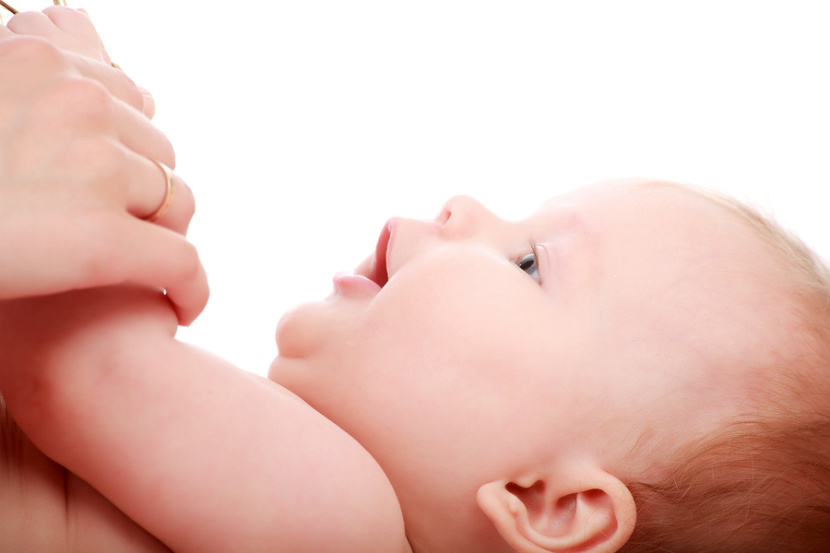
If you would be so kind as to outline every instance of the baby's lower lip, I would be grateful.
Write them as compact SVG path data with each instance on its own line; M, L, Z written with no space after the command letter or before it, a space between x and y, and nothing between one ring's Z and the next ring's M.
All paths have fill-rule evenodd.
M369 295L374 296L381 290L381 286L365 276L352 272L340 272L334 275L333 280L335 293L339 293L345 295Z

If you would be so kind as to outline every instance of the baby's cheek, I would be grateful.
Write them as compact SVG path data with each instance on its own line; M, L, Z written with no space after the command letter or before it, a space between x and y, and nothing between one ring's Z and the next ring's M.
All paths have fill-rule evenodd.
M493 293L486 282L480 282L449 267L447 271L431 272L402 269L370 306L366 317L364 334L375 356L387 359L389 367L408 367L415 371L440 372L441 365L465 363L482 357L488 358L505 350L504 335L512 335L516 329L512 322L506 320L514 310L510 294Z

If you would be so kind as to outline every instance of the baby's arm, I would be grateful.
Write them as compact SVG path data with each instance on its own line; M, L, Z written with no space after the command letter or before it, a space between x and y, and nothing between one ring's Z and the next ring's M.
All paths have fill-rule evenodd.
M93 485L134 520L177 551L403 551L405 546L400 510L388 481L370 456L345 433L280 387L238 370L216 357L173 340L177 320L166 298L189 301L191 315L198 311L206 289L196 256L175 254L179 246L193 253L181 237L138 219L156 206L161 175L149 160L173 161L168 142L143 118L130 81L106 64L65 53L44 41L63 37L48 25L58 23L52 13L49 18L16 19L12 29L0 28L0 72L16 78L0 80L0 258L0 302L0 388L21 427L39 448ZM168 298L151 289L112 287L34 299L12 299L127 280L168 287ZM178 200L160 225L183 234L192 211Z
M219 358L175 340L176 318L165 297L151 290L119 287L76 292L52 297L12 301L0 306L0 350L8 353L7 362L0 372L0 385L19 424L41 450L89 482L129 516L178 553L289 551L387 553L406 550L401 513L389 481L368 453L347 434L278 385L239 370Z

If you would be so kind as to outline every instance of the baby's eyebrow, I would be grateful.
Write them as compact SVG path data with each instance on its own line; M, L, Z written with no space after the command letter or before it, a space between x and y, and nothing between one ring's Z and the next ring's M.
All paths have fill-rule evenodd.
M604 271L605 264L602 258L602 239L580 214L568 213L546 228L537 230L533 235L538 248L543 249L549 259L544 278L556 282L562 287L568 288L588 284L590 290L598 286Z

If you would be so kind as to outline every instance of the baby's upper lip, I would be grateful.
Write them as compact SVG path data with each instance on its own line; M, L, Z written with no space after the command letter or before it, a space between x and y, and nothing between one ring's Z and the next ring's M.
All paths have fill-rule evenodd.
M390 244L390 240L393 230L393 224L394 220L390 220L384 226L381 232L377 243L371 268L366 276L370 279L382 287L387 283L389 278L387 262L388 258Z

